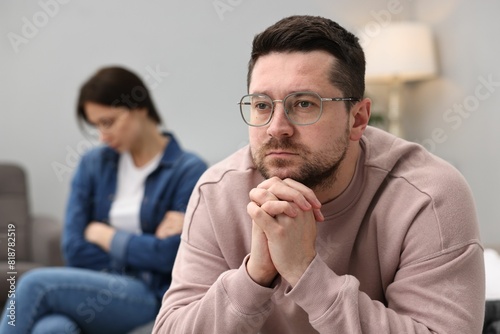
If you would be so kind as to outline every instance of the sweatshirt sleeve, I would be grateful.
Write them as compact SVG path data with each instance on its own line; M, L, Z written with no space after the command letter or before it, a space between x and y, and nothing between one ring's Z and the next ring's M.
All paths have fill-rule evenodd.
M190 202L195 202L196 208L192 218L185 218L197 223L196 235L198 239L208 240L206 244L198 242L196 247L185 238L188 229L184 230L173 271L173 280L163 299L162 307L157 317L153 333L257 333L272 311L273 307L271 298L278 287L270 288L263 287L255 283L249 276L246 270L247 255L238 268L231 268L221 253L214 247L208 246L211 242L216 240L210 227L207 218L209 214L205 207L205 203L202 197L193 196Z
M213 281L206 268L213 268L221 263L214 256L195 249L184 241L182 241L174 271L177 270L176 280L164 296L162 307L156 321L153 333L258 333L260 329L272 310L271 297L275 290L263 287L253 282L246 272L245 262L237 269L225 270Z
M402 268L397 273L393 283L388 286L386 293L387 305L370 299L368 295L359 290L359 282L355 277L348 275L338 276L317 256L294 288L285 293L308 313L311 325L320 333L331 333L337 331L344 333L479 333L482 326L484 301L482 297L484 270L482 263L482 247L474 242L447 249L440 253Z

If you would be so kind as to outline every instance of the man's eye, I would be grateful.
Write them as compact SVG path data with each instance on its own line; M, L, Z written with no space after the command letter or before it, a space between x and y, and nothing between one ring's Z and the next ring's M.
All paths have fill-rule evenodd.
M299 107L304 108L308 108L312 106L312 103L308 101L299 101L298 104Z
M256 103L255 105L255 109L262 111L264 111L268 109L270 109L269 105L265 103Z

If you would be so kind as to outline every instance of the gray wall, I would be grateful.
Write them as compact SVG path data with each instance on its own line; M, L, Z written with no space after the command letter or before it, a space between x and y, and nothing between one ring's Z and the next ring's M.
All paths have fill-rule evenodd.
M500 28L500 20L496 16L500 11L500 2L494 0L474 1L434 1L427 0L415 2L413 14L415 19L429 23L435 31L439 58L440 73L437 79L410 87L407 92L409 97L407 103L408 121L405 125L411 139L424 144L428 149L452 163L460 170L469 182L476 200L482 237L486 244L500 243L500 153L500 132L498 128L500 120L500 44L497 39Z
M43 0L28 3L9 0L0 2L0 88L3 104L0 113L0 160L18 162L26 166L30 179L32 209L36 213L50 214L62 219L72 173L81 153L93 145L80 134L74 116L76 94L81 82L101 66L115 64L127 66L141 75L149 85L168 129L173 130L186 149L197 152L212 165L247 142L247 130L240 119L236 103L246 90L246 68L253 36L282 17L293 14L308 14L328 16L354 31L385 24L390 20L417 19L430 23L434 29L439 50L440 76L433 81L405 86L405 130L409 139L427 144L428 148L456 165L469 181L477 201L483 240L488 243L500 242L500 216L497 210L500 162L496 147L500 139L500 132L496 130L499 118L496 106L500 104L500 87L494 86L488 97L474 100L476 86L481 85L481 79L500 81L499 65L500 47L494 39L500 30L498 16L500 4L493 0L476 3L468 1L392 0L360 1L338 0L293 1L235 0L149 1ZM469 103L469 115L448 120L442 116L457 103ZM432 133L437 128L442 128L447 138L432 146ZM376 97L376 102L383 104L384 95Z

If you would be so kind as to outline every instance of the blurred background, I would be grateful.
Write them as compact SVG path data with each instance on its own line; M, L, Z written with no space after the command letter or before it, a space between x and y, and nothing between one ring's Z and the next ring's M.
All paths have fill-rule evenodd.
M247 64L253 36L283 17L294 14L322 15L332 19L362 37L364 44L377 37L382 28L400 21L421 22L431 29L435 48L436 74L430 79L402 83L399 125L406 139L420 143L458 168L469 182L476 200L482 238L486 244L500 243L500 157L498 153L500 113L500 46L498 42L500 2L493 0L475 2L464 0L359 0L273 0L193 0L189 1L75 0L45 0L25 2L6 0L0 2L0 91L2 104L0 112L0 161L19 163L25 167L29 176L30 199L33 212L53 215L62 221L71 178L82 153L95 144L80 133L75 116L76 97L81 83L102 66L123 65L140 75L148 85L167 128L175 133L185 149L199 153L211 165L247 144L247 128L242 121L236 104L246 91ZM385 127L389 105L388 83L369 83L366 94L375 101L373 111Z

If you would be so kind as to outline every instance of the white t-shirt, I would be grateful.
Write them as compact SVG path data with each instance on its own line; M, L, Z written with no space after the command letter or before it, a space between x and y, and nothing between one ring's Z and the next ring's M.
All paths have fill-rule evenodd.
M144 195L145 181L147 177L158 165L162 155L161 152L145 165L141 167L136 167L130 154L126 152L121 154L118 167L117 188L114 200L111 206L110 215L110 225L117 229L141 235L142 231L140 224L140 213L141 203Z

